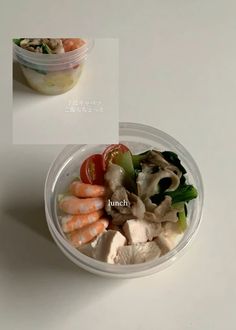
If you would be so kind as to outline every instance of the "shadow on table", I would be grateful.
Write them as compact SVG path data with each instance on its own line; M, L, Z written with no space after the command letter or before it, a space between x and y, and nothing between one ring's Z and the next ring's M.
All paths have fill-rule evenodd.
M44 305L44 300L46 296L50 304L55 302L54 296L60 294L65 296L58 303L63 304L64 299L79 300L78 310L82 310L86 305L99 299L108 292L111 293L113 288L117 288L126 281L108 279L96 276L87 272L75 265L65 257L56 245L50 235L45 218L43 205L39 203L32 205L30 201L26 201L24 205L6 205L4 208L4 217L1 222L0 231L0 257L3 261L4 269L13 276L14 280L10 286L9 290L17 290L29 292L32 290L33 297L37 300L37 304ZM27 299L32 300L32 295Z
M36 233L46 239L52 242L53 242L53 240L49 231L46 220L45 215L44 209L44 205L39 203L38 205L29 205L28 202L25 206L21 204L17 206L15 204L13 208L10 207L6 208L6 213L12 220L17 222L25 226L32 231Z

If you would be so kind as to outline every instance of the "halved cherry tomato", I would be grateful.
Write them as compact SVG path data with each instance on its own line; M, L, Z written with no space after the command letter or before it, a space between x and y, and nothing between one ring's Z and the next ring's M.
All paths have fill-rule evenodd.
M101 154L94 154L86 159L83 163L80 169L80 177L82 181L82 182L86 183L95 184L104 184L104 180L103 159Z
M103 161L103 168L104 172L106 170L108 165L110 162L114 162L114 160L118 154L120 154L129 151L129 150L125 145L121 144L111 144L113 145L109 145L104 151L102 155Z

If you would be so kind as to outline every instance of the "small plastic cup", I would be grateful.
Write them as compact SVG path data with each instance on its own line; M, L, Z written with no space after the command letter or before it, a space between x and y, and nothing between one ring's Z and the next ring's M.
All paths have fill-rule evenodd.
M83 39L86 43L79 48L72 51L59 54L45 54L28 51L13 43L13 51L14 57L19 63L29 86L33 89L43 94L54 95L65 93L76 85L82 72L84 63L86 61L89 51L93 48L94 42L92 39Z
M120 142L128 146L132 153L140 153L151 148L154 148L161 151L169 150L177 153L183 165L187 171L187 180L197 188L198 192L198 197L188 203L188 216L187 220L188 224L187 228L182 238L175 248L166 254L160 257L144 263L129 265L110 264L96 260L85 255L71 245L62 231L59 218L59 213L57 207L59 194L63 194L68 188L68 186L78 175L80 167L84 159L95 153L101 153L106 146L102 145L69 145L60 153L53 163L46 178L44 195L46 216L49 229L54 239L58 246L67 257L77 265L93 273L112 278L132 278L146 276L160 271L173 263L186 250L196 233L200 223L203 203L203 186L200 172L197 165L192 157L189 153L182 145L169 135L157 129L144 125L132 123L120 123Z

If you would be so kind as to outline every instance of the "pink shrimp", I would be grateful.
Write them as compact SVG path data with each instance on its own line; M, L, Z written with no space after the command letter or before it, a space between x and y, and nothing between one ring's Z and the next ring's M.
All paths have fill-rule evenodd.
M79 48L85 44L85 41L79 38L68 38L66 39L62 39L63 45L65 52L68 52Z
M66 233L71 232L75 230L86 226L97 221L103 214L103 210L99 210L88 214L70 215L63 216L61 219L62 225L62 230Z
M104 231L107 227L109 222L107 219L101 219L87 226L72 232L73 233L68 234L68 237L74 247L79 247L83 244L87 243Z
M105 187L100 185L96 185L83 183L79 181L76 181L72 182L69 188L69 189L71 193L72 194L78 197L101 197L105 195Z
M60 209L66 213L74 215L75 214L85 214L94 212L99 210L103 208L104 206L104 199L100 197L94 198L78 198L74 196L65 196L59 201L59 205Z

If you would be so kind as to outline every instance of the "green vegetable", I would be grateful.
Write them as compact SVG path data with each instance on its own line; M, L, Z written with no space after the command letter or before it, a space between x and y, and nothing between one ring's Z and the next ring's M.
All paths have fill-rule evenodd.
M187 221L186 217L185 210L184 210L180 212L178 212L178 222L177 222L181 231L184 232L186 230L187 226Z
M163 152L162 153L162 154L165 159L165 160L174 165L183 173L181 174L185 174L186 172L185 168L182 165L180 159L179 159L177 154L173 152L169 151L165 151Z
M185 203L183 202L178 203L172 204L172 208L173 208L179 211L185 211Z
M181 232L184 232L187 227L187 218L186 220L187 214L187 210L186 203L182 202L178 203L172 204L172 208L178 210L177 217L178 215L178 225Z
M175 191L167 192L165 192L165 195L169 195L172 199L172 202L173 204L181 202L187 202L191 200L196 198L198 195L198 193L195 187L192 185L182 184L184 185L180 185Z
M22 41L23 39L24 38L19 38L17 39L13 39L13 41L16 45L20 46L21 39Z
M114 159L114 163L122 167L128 175L129 174L133 179L135 175L134 168L132 160L132 156L130 152L128 151L124 152L119 152Z
M191 185L183 184L184 185L180 185L175 191L171 191L163 192L157 194L151 197L151 201L156 204L159 205L164 199L166 195L169 195L172 199L172 205L175 205L176 203L187 202L197 197L198 195L198 193L195 187Z
M44 43L42 43L42 49L44 54L51 54L52 52L48 45Z
M114 163L120 166L124 169L125 175L125 184L131 191L135 192L136 190L135 176L135 172L132 160L132 156L129 150L125 152L119 152L114 159Z
M150 151L146 151L140 154L134 155L132 155L133 166L136 170L137 169L141 168L141 163L146 157L149 152Z

